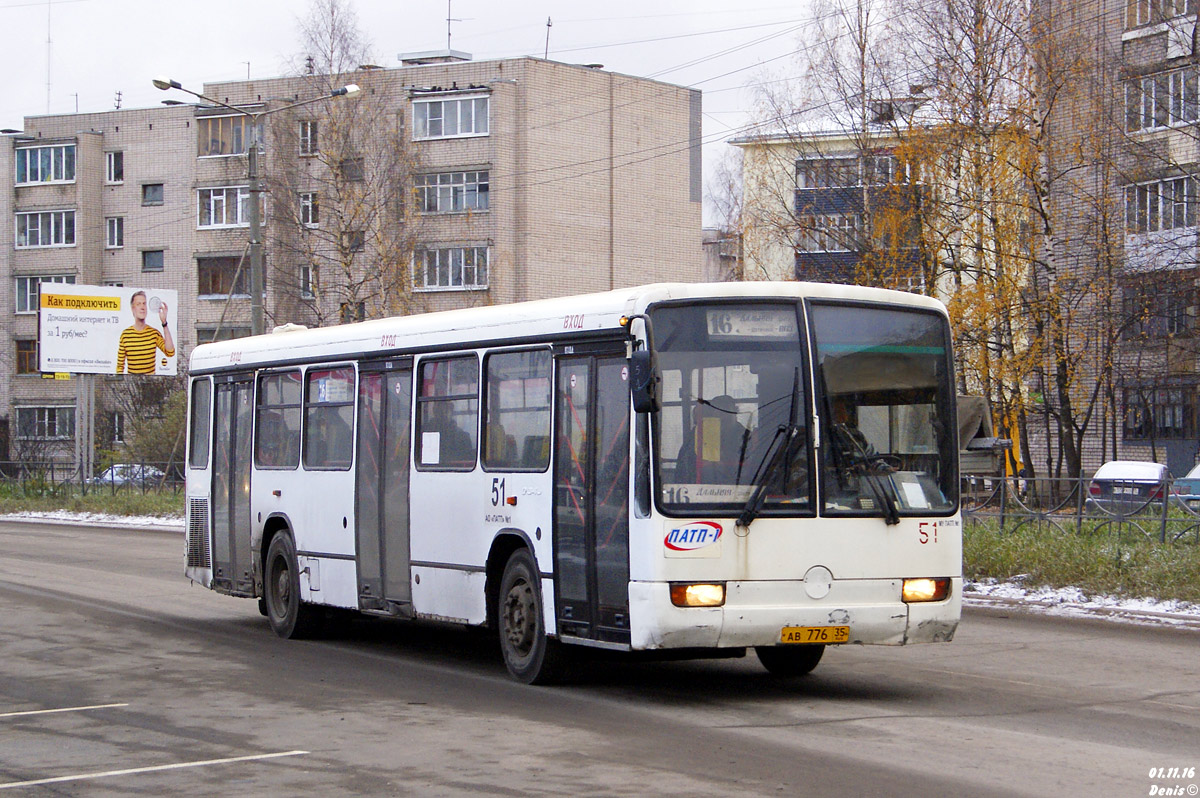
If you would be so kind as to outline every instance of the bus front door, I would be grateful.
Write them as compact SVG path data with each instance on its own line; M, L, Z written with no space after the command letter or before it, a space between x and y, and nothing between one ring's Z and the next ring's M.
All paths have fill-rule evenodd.
M557 360L554 516L557 627L560 635L614 644L630 643L628 592L629 568L628 513L630 400L627 361L622 354L601 353L560 355Z
M251 597L255 595L251 538L250 488L252 441L252 383L248 376L217 380L214 423L212 485L213 588L230 594Z
M410 359L363 366L360 372L358 425L358 450L356 480L357 517L356 521L359 605L361 609L382 611L398 615L411 615L409 516L410 419L412 387L412 367Z

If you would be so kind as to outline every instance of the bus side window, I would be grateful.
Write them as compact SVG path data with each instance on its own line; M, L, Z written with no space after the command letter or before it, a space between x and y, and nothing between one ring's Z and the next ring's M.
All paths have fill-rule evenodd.
M302 395L299 370L266 375L259 378L255 440L255 464L261 468L297 468L300 456L300 412Z
M191 408L189 464L192 468L204 468L208 466L209 452L211 412L211 384L207 378L201 378L194 381L192 387L192 404Z
M486 386L486 423L484 429L484 467L493 470L544 471L549 463L551 380L551 358L549 350L538 350L496 353L488 356L485 362Z
M416 460L418 467L424 470L444 470L469 471L475 468L478 430L479 404L478 392L479 374L478 362L474 356L421 361L419 379L416 448Z
M331 369L309 370L306 379L305 424L304 431L304 463L306 468L348 470L352 462L353 445L354 371L349 366Z

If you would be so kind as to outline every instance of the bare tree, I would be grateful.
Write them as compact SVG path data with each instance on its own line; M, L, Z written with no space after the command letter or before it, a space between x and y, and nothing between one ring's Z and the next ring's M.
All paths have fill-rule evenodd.
M358 95L283 112L271 118L272 161L268 171L273 200L271 233L276 257L271 269L276 290L275 321L302 321L320 326L414 311L411 266L416 239L417 215L412 195L412 175L416 165L414 152L406 137L403 111L390 97L387 72L372 68L369 50L348 0L315 0L301 25L302 53L298 65L299 99L321 96L350 83L361 86Z

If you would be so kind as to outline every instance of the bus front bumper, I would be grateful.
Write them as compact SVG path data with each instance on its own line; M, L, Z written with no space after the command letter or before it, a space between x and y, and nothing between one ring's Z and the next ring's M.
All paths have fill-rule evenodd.
M907 604L900 600L901 579L835 580L828 595L815 600L806 593L804 581L728 581L723 607L676 607L671 601L668 582L630 582L631 647L635 650L686 648L738 648L781 644L784 628L849 626L849 643L895 645L949 641L953 638L961 613L961 577L953 578L949 598L936 602Z

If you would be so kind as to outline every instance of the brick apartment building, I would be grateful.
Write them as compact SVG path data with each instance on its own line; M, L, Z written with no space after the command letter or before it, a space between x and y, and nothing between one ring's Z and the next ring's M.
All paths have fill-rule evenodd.
M477 61L457 52L405 56L400 68L364 68L342 78L361 86L360 97L385 106L411 163L387 212L356 223L344 197L321 196L325 186L366 181L364 159L323 157L323 140L335 124L336 99L278 113L272 111L314 95L314 76L206 84L200 93L261 117L263 149L266 329L289 322L326 324L398 312L420 312L559 296L664 280L693 281L702 276L701 219L700 92L589 67L531 58ZM25 118L25 130L3 135L0 156L6 187L0 194L0 215L14 220L14 238L0 246L0 375L0 419L7 419L8 453L0 420L0 459L15 455L21 441L48 444L59 458L69 456L75 433L76 380L43 380L37 365L37 285L43 281L177 289L181 364L196 343L249 334L247 146L254 138L250 117L203 101L152 108ZM332 260L341 252L359 275L383 268L403 274L402 297L345 293L348 276L327 268L319 291L319 256ZM406 231L404 252L376 246L400 225Z

